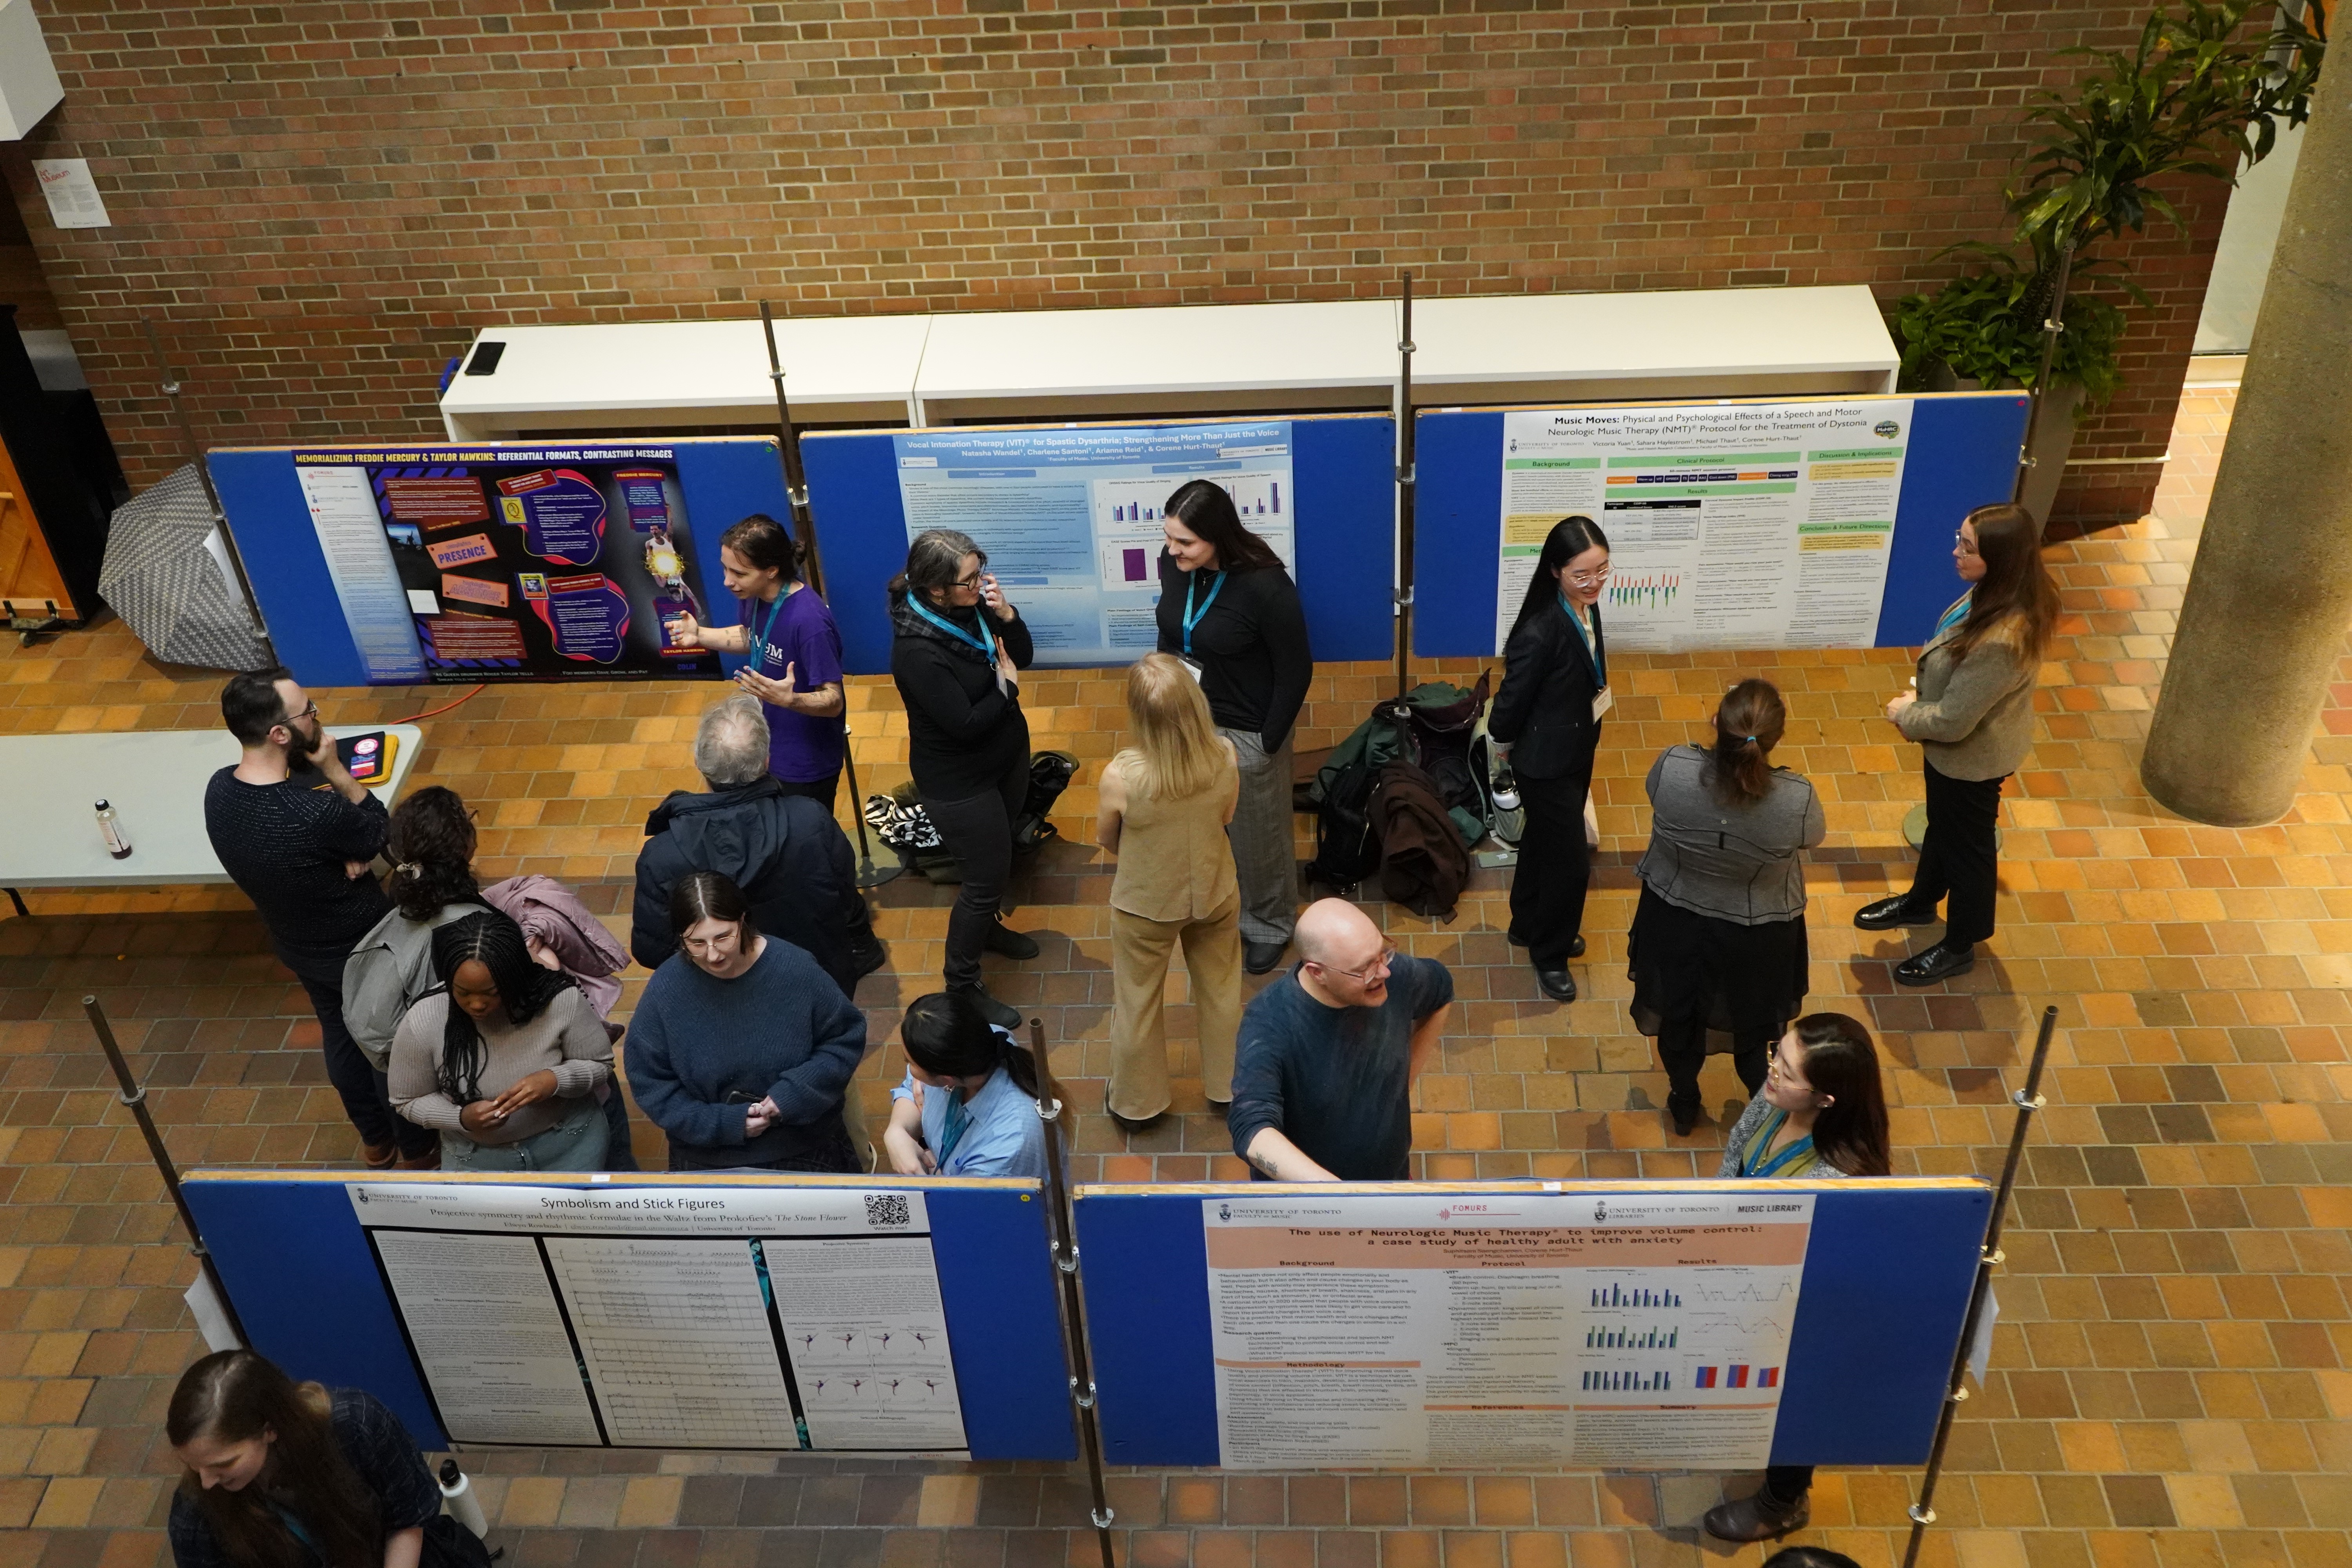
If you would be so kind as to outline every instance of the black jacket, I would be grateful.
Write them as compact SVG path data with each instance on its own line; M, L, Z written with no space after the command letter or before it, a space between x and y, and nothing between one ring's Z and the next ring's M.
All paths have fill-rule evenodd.
M1000 691L993 662L970 643L952 637L917 616L901 598L894 603L891 671L908 714L909 770L919 793L932 799L956 802L993 792L1009 769L1028 763L1029 731L1017 689ZM1026 668L1034 658L1033 637L1017 612L1010 622L999 621L981 608L937 612L971 630L984 627L992 637L1001 638L1016 668Z
M853 994L857 974L848 956L854 932L867 925L847 839L829 812L813 800L789 795L772 775L748 785L712 793L674 792L650 815L637 863L630 950L636 963L654 970L678 950L678 934L670 927L669 899L677 883L695 870L725 874L744 893L760 931L805 950L846 994Z
M1512 632L1504 649L1506 673L1489 716L1489 731L1494 740L1512 747L1509 765L1520 776L1540 780L1590 777L1601 727L1591 705L1601 685L1582 637L1564 609L1556 605L1523 620ZM1602 668L1606 668L1606 641L1597 604L1592 612L1593 637Z
M1200 595L1215 590L1215 597L1194 628L1191 658L1202 668L1201 688L1220 727L1256 733L1269 756L1279 749L1290 734L1312 679L1313 662L1299 595L1286 571L1278 565L1223 575L1211 573L1189 574L1178 569L1165 549L1159 557L1160 599L1155 612L1159 651L1184 657L1182 618L1188 579L1196 579Z

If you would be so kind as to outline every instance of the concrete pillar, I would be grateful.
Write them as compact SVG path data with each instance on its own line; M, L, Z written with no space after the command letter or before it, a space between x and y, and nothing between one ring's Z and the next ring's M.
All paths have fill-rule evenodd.
M2320 81L2251 345L2241 390L2143 760L2140 777L2155 799L2189 819L2223 826L2274 821L2293 805L2326 687L2352 622L2352 67L2342 62Z

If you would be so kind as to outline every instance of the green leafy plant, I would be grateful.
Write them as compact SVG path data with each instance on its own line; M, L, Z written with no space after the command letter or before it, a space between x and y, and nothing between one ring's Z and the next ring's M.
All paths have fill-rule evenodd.
M2080 254L2103 240L2143 230L2151 216L2179 229L2179 214L2153 186L2173 176L2197 174L2234 182L2240 168L2271 153L2280 127L2304 124L2326 44L2326 15L2318 0L2295 16L2284 6L2269 33L2248 32L2244 18L2262 0L2180 0L2178 10L2153 9L2131 50L2068 49L2099 62L2067 95L2048 92L2028 113L2044 131L2005 194L2019 252L1975 243L1951 248L1986 257L1984 268L1895 302L1891 314L1903 348L1906 385L1920 385L1937 363L1989 384L2032 386L2040 375L2045 321L2056 310L2063 322L2051 373L2081 384L2091 405L2105 401L2122 383L2116 352L2126 323L2120 304L2098 294L2073 295L2071 284L2095 270L2142 304L2147 300L2116 262Z

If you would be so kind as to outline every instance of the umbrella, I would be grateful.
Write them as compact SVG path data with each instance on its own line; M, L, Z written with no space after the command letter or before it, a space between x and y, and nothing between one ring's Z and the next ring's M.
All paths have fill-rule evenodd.
M253 630L253 622L216 532L213 512L194 466L186 464L121 506L114 512L99 583L100 594L158 659L173 663L235 670L262 669L277 662Z

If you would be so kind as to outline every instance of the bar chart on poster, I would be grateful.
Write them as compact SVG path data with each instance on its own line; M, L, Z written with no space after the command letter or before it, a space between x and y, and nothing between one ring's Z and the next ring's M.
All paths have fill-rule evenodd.
M962 1454L968 1448L923 1193L725 1188L569 1193L526 1187L353 1184L350 1201L383 1276L427 1394L452 1441L462 1444Z

